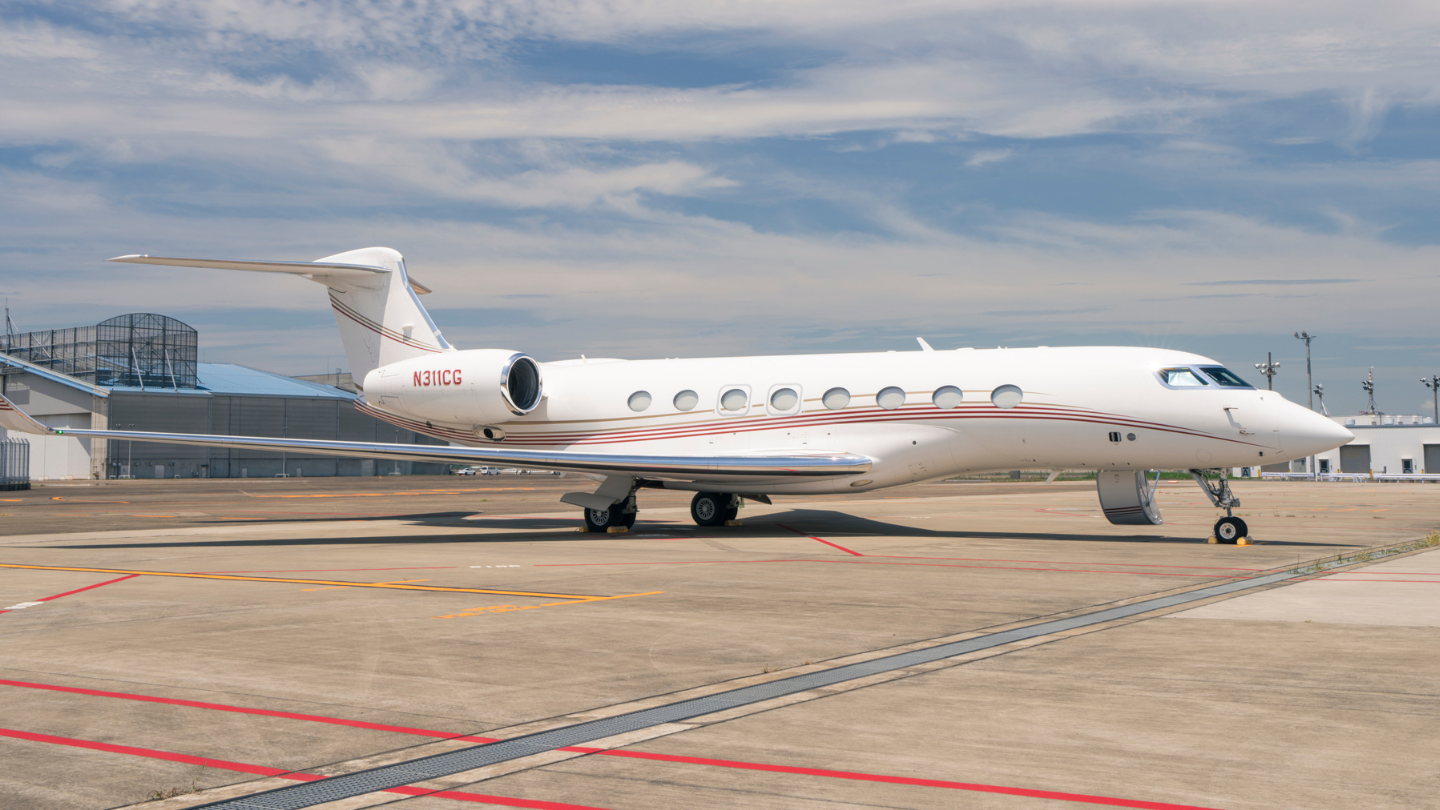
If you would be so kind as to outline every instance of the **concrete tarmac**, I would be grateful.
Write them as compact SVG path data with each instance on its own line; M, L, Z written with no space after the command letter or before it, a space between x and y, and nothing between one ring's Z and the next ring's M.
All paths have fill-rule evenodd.
M1353 550L1422 538L1440 526L1435 490L1425 485L1237 482L1257 546L1206 544L1216 512L1192 482L1162 485L1163 527L1115 527L1102 519L1091 483L941 483L847 499L792 499L744 508L741 527L702 529L690 523L686 494L643 490L641 520L630 535L578 534L579 512L556 501L583 478L510 477L121 482L0 494L0 675L0 808L110 808L195 789L145 807L175 808L469 744L458 737L500 738L828 666L839 660L1239 577ZM1323 577L890 678L651 733L601 753L555 752L485 772L430 796L419 788L323 806L606 808L621 810L670 807L1325 808L1436 806L1440 651L1440 553L1425 551Z

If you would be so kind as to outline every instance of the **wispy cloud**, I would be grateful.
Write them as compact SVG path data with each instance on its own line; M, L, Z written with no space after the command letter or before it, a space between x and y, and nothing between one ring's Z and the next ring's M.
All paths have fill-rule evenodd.
M270 0L85 0L7 9L0 31L0 277L28 326L58 325L139 308L195 313L211 354L296 369L340 354L332 334L308 319L315 304L286 279L102 265L104 256L141 251L303 260L366 244L392 244L436 292L447 333L466 345L513 345L548 356L600 351L624 356L864 347L921 332L977 342L1131 340L1168 345L1192 338L1304 321L1387 346L1397 332L1436 341L1424 303L1436 296L1440 102L1433 67L1440 8L1403 2L1172 3L1162 0L1013 3L836 0L820 15L809 0L747 4L656 4L639 0L287 3ZM216 309L283 309L296 324L249 335Z

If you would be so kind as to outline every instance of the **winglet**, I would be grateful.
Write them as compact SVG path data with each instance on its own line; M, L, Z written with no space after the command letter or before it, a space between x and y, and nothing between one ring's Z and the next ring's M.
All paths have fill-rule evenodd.
M13 403L3 396L0 396L0 427L18 432L36 434L55 434L57 431L40 423L17 408Z
M916 337L917 340L923 352L933 352L934 350L928 342L922 337Z

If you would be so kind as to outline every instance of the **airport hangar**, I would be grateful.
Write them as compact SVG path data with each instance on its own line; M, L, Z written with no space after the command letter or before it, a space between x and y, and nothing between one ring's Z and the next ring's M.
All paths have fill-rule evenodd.
M424 444L444 443L389 424L355 410L357 394L337 387L235 365L197 362L197 330L171 317L133 312L94 325L6 335L5 351L0 353L0 391L48 427L62 427ZM121 478L222 478L362 476L392 474L445 474L445 464L367 460L56 436L29 436L31 481Z

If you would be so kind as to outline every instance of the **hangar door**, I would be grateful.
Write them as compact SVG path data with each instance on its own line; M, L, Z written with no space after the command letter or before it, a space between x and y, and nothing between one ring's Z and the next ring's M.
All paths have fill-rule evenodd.
M1434 444L1427 444L1423 446L1423 454L1424 472L1431 474L1440 474L1440 445Z
M1344 445L1340 449L1341 472L1368 474L1371 470L1371 462L1370 445Z

